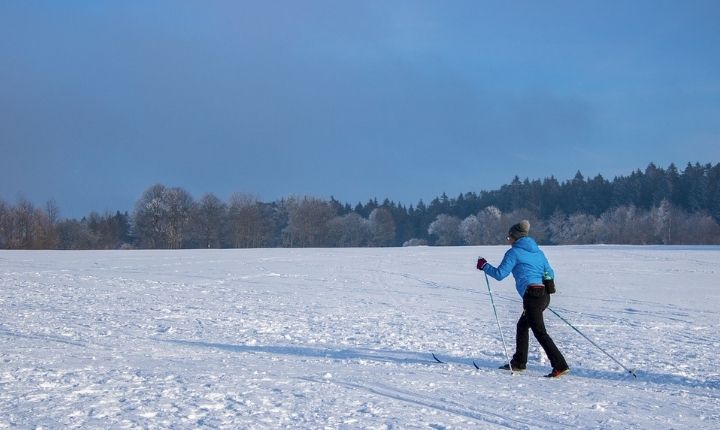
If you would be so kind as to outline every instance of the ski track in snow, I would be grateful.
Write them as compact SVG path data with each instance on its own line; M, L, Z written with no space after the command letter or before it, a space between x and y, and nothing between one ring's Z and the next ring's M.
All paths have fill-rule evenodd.
M717 273L720 261L720 247L581 246L544 248L557 273L558 293L552 296L551 307L624 364L636 370L637 380L548 311L547 328L573 368L570 376L548 381L549 363L532 337L527 372L515 376L497 369L506 360L483 276L473 266L479 254L498 264L506 247L137 251L0 251L0 428L325 428L536 429L719 428L720 424L720 393ZM515 323L522 307L511 277L501 282L490 280L501 326L512 354ZM434 362L433 351L446 363Z

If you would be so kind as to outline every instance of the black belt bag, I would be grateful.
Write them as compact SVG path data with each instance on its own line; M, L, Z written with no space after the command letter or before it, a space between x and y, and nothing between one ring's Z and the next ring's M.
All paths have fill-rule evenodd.
M554 294L556 291L554 280L555 279L544 279L543 282L544 285L548 294Z

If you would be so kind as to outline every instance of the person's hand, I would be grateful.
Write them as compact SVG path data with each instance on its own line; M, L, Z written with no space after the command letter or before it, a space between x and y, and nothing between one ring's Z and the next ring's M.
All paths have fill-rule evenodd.
M485 265L487 264L487 260L485 258L479 257L477 262L477 266L476 266L478 270L483 270Z

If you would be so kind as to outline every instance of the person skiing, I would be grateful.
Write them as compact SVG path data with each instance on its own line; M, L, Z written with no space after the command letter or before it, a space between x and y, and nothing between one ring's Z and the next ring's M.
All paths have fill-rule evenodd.
M517 323L516 330L516 350L509 364L500 367L506 370L520 371L525 370L528 358L529 328L543 348L552 365L552 372L546 377L559 377L569 372L570 369L565 359L547 332L543 317L543 312L550 304L550 293L554 291L554 272L546 257L532 237L528 236L530 227L529 221L523 220L509 228L507 239L511 247L505 254L503 260L497 268L488 263L486 259L482 257L478 259L476 267L499 281L506 278L511 272L515 280L516 288L523 301L523 311Z

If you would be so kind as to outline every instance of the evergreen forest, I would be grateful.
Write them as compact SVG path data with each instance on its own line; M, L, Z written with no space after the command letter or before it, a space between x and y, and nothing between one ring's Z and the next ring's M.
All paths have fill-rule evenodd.
M372 200L354 205L331 198L327 200L309 196L284 198L274 202L262 202L252 195L237 192L224 201L211 193L196 198L182 188L156 184L144 191L131 211L100 214L93 212L79 219L61 219L58 206L52 201L40 207L22 198L14 204L0 200L0 249L152 249L293 247L349 247L491 245L504 244L509 225L527 218L531 224L530 234L542 244L720 244L720 164L689 164L681 171L673 164L664 169L651 163L644 169L609 180L600 175L586 179L579 170L573 179L561 182L553 177L531 180L517 177L497 190L470 192L453 197L444 194L429 201L407 206L388 200Z

